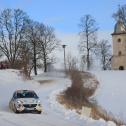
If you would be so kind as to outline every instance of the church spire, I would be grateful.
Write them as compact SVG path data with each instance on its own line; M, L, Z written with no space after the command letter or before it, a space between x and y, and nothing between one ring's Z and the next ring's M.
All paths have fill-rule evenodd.
M118 33L116 34L121 33L126 33L126 27L123 21L122 13L120 5L119 6L118 14L117 23L115 24L114 33L114 34Z

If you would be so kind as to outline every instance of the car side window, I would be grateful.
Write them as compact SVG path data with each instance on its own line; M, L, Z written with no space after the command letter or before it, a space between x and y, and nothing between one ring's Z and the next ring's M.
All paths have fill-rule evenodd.
M13 99L16 99L17 97L17 93L14 93L13 95Z

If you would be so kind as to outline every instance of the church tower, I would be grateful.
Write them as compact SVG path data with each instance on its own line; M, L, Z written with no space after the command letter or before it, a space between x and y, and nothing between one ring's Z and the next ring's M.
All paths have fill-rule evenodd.
M122 70L126 69L126 27L121 19L119 19L115 25L114 32L112 34L113 46L113 50L112 65L112 69L117 70Z

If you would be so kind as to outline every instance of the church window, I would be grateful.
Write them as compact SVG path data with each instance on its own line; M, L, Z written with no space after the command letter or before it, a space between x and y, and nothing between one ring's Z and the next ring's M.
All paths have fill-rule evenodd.
M120 70L124 70L124 66L120 66L119 69Z
M122 53L120 50L118 53L119 56L123 54Z
M121 39L119 37L118 42L121 42Z

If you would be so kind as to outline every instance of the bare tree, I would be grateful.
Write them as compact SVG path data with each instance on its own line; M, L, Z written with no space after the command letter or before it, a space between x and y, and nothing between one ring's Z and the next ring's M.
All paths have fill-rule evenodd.
M99 42L96 49L96 53L98 57L98 59L99 57L101 62L102 68L103 70L110 69L111 62L110 64L110 62L112 54L111 53L111 45L110 45L108 40L102 40L101 42L100 40L100 44Z
M0 49L4 54L7 58L10 64L10 67L14 68L15 66L15 64L20 54L19 47L20 49L21 42L22 44L24 34L23 33L24 29L24 25L27 18L28 18L26 14L22 10L18 9L13 10L9 9L7 9L3 10L0 14Z
M71 53L68 53L66 59L66 68L67 72L71 72L71 70L76 69L78 69L78 60L75 56L74 58Z
M82 55L80 59L80 71L84 71L86 66L85 63L86 65L86 60L85 55Z
M96 35L98 28L96 24L96 22L92 17L91 15L86 15L82 17L80 21L80 25L79 25L81 29L80 35L81 37L81 41L79 46L80 50L80 52L81 52L83 56L81 57L85 56L86 58L87 69L89 70L91 65L90 58L90 56L93 51L93 50L97 44L97 37Z
M42 23L39 28L40 33L39 40L39 45L41 52L41 56L44 66L44 72L47 72L47 65L49 62L53 62L54 57L51 57L52 52L59 46L59 42L56 38L54 31L54 30L53 28L48 26L44 26Z
M33 64L32 62L34 70L34 74L37 75L37 63L38 57L40 53L39 48L39 31L40 33L39 29L40 31L39 26L41 25L37 22L30 20L28 20L27 25L25 28L25 34L27 43L29 43L29 50L32 56L31 57Z
M120 20L124 22L126 26L126 5L121 5L123 6L119 6L118 10L113 14L113 18L117 21Z
M33 62L33 57L32 59L33 55L32 51L30 47L32 47L29 45L31 44L25 41L24 42L20 47L20 56L19 60L21 65L21 69L23 70L23 74L26 75L24 76L30 78L30 75L33 68L34 67Z

